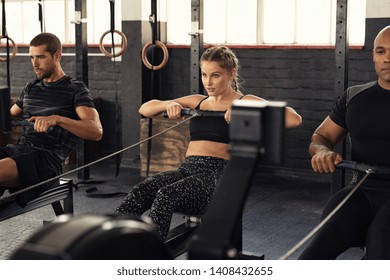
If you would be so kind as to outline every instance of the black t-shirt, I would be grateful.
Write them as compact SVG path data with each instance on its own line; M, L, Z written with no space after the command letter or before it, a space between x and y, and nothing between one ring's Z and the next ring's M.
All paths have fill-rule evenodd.
M372 82L367 84L351 87L346 90L335 105L329 116L336 124L348 130L351 141L351 159L357 162L390 167L390 90L386 90L380 87L377 82Z
M85 106L94 108L94 103L88 89L84 83L72 78L68 76L64 76L59 80L52 83L47 83L41 80L35 80L28 83L16 103L23 111L23 119L27 119L33 116L38 116L59 115L74 119L79 119L75 109L79 106ZM18 144L44 149L55 153L55 154L61 162L66 158L77 143L78 137L66 130L58 126L48 133L38 133L31 127L25 126L20 137Z

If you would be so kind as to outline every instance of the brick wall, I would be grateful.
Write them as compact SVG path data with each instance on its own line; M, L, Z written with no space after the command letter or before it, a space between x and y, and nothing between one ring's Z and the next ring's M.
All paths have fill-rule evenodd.
M243 80L242 89L243 93L257 95L269 100L280 100L287 101L290 106L294 107L303 118L303 123L301 127L286 131L285 162L281 167L282 172L287 172L291 175L304 173L305 176L314 176L320 180L325 179L314 175L311 170L308 152L308 147L311 135L316 128L328 114L332 108L337 95L334 91L335 70L334 55L334 50L329 49L233 49L239 59L241 66L239 73ZM170 49L170 59L167 67L163 69L161 74L162 78L160 96L165 99L179 97L189 93L189 49ZM350 50L349 57L349 85L369 82L376 79L370 51L364 50ZM267 168L271 172L276 172L278 168ZM330 180L329 176L324 180Z
M285 100L303 116L303 124L300 128L287 131L286 136L285 162L282 166L282 171L297 174L304 172L312 175L307 149L311 134L329 112L333 106L336 95L333 90L334 86L334 50L321 49L234 49L241 63L240 75L244 81L242 85L243 92L257 95L270 100ZM139 134L139 122L131 123L126 134L120 129L121 125L117 120L117 111L124 119L135 112L121 111L121 106L118 111L115 103L116 87L120 104L124 100L132 100L132 96L142 96L138 93L121 92L121 79L127 79L126 74L121 72L123 62L113 63L109 58L102 56L89 56L89 86L93 97L99 100L99 108L101 119L104 129L104 136L100 146L102 156L117 150L117 127L123 136L123 147L132 144L128 138L128 130ZM168 99L186 95L190 93L189 84L190 50L186 48L169 48L169 61L166 67L160 71L159 86L159 95L161 99ZM349 85L363 83L376 79L371 57L371 52L367 50L351 50L349 56ZM28 56L18 56L11 62L11 94L15 96L19 95L25 83L34 77ZM64 56L62 63L65 72L72 76L75 76L75 56ZM6 85L5 63L0 63L0 85ZM126 160L132 162L138 159L134 157ZM18 52L27 52L26 48L21 48ZM91 48L90 53L97 52L96 48ZM65 49L65 52L72 52L74 49Z

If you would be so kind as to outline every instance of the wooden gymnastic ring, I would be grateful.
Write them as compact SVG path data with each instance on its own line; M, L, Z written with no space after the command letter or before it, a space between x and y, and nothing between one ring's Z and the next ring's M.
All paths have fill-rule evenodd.
M149 69L152 70L159 70L164 67L167 63L169 58L169 55L168 50L165 44L160 41L156 40L156 45L162 49L163 53L163 58L162 62L158 65L157 66L153 66L148 60L146 56L147 50L153 43L151 42L146 43L142 50L141 56L143 64Z
M15 57L17 52L17 46L13 40L9 37L8 36L8 40L11 41L12 46L13 50L11 55L10 58L11 59ZM0 62L5 62L7 61L7 57L3 58L4 57L0 57ZM7 38L0 35L0 42L2 38L6 39L7 39ZM1 42L0 44L1 46Z
M111 58L113 57L117 57L123 54L125 51L127 47L127 39L124 33L115 29L114 31L108 30L101 35L99 43L99 48L102 53L106 56ZM106 35L111 32L116 33L121 36L122 40L121 46L121 50L117 53L114 55L106 50L103 45L103 40Z

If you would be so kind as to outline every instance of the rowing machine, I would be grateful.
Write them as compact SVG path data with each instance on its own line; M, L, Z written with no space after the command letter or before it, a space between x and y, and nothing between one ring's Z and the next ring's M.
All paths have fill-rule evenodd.
M261 159L270 163L279 163L282 157L285 102L267 102L238 100L233 103L232 117L230 130L232 158L227 167L217 188L216 193L191 242L189 252L189 259L226 259L249 258L264 258L242 253L242 244L241 219L243 209L257 162ZM101 216L93 215L84 215L80 217L68 218L59 218L57 223L53 223L32 236L11 257L11 259L155 259L173 259L172 248L168 248L148 222L135 217L115 217L108 215ZM65 239L59 238L64 235Z

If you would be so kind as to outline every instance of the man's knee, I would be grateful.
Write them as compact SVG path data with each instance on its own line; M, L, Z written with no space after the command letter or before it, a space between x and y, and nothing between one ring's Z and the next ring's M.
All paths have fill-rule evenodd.
M0 185L3 185L13 187L17 187L18 185L18 172L16 162L11 158L5 158L0 160Z

